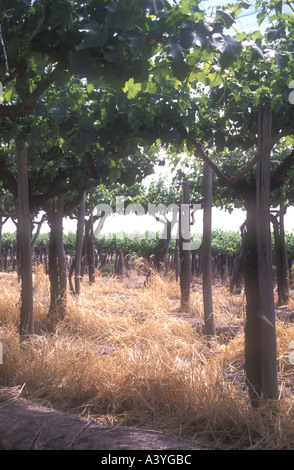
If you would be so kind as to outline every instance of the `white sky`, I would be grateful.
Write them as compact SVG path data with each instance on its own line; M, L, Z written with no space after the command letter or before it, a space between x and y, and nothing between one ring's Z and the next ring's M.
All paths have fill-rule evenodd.
M143 234L147 230L151 232L156 230L156 228L161 229L163 225L157 223L147 215L143 216L138 216L134 214L133 215L108 218L105 223L102 234L113 233L125 231L127 233L134 233L134 232ZM242 209L235 209L231 214L227 211L215 208L212 209L212 229L220 229L226 231L239 231L240 227L245 220L246 214ZM294 207L289 207L285 216L285 228L288 233L294 231ZM191 232L202 233L202 211L199 211L194 227L192 227ZM76 228L76 223L69 219L65 218L63 226L66 233L70 231L74 232ZM3 227L3 232L15 232L15 225L11 222L8 221ZM42 233L50 232L47 223L44 223L42 229Z
M121 216L117 218L110 218L106 220L102 233L116 232L124 231L128 233L132 231L136 232L145 233L146 230L151 231L157 227L161 228L163 226L155 222L146 215L144 216L138 216L134 214L129 216ZM212 229L220 229L226 231L238 231L245 220L246 214L242 209L235 209L231 214L223 209L213 208L212 213ZM288 233L294 230L294 208L290 207L285 216L285 228ZM200 210L195 225L190 231L201 233L202 231L202 222L203 214Z

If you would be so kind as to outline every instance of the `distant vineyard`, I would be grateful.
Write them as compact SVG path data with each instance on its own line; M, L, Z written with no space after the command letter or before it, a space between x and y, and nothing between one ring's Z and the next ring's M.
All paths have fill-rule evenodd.
M159 240L159 234L154 234L152 239L147 233L143 236L138 234L131 235L127 235L123 233L119 233L116 235L109 236L107 235L101 236L94 241L95 249L105 255L122 252L128 254L140 256L144 256L148 253L154 250ZM242 242L240 232L218 230L212 231L212 256L235 256L240 254ZM3 253L16 250L16 233L7 232L2 234L2 243L1 248ZM64 233L64 247L67 254L71 255L75 255L76 238L76 234L72 232ZM287 254L290 259L294 259L294 233L287 233L285 237ZM37 250L45 250L49 243L49 233L43 233L37 238L36 247ZM169 254L173 253L176 243L176 239L172 239L169 248Z
M159 233L154 233L152 237L147 233L143 236L138 234L130 235L123 233L119 233L115 235L102 235L94 241L94 246L96 254L96 265L104 266L122 254L128 259L136 257L149 259L156 247L159 241ZM219 273L222 278L227 274L232 274L234 260L240 255L242 246L241 234L238 232L218 230L212 231L212 254L214 267L214 271ZM7 232L2 234L1 261L1 266L8 269L15 265L16 253L16 234ZM46 256L49 242L49 233L44 233L39 235L35 245L34 252L35 260L43 261ZM76 234L72 232L64 233L64 246L67 256L71 257L75 255L76 239ZM285 239L290 272L291 270L294 258L294 233L286 233ZM201 243L199 249L192 252L192 272L197 275L201 275ZM172 239L169 246L168 255L168 261L173 268L173 263L176 244L176 239ZM273 251L273 264L275 259L274 248L274 244L272 241Z

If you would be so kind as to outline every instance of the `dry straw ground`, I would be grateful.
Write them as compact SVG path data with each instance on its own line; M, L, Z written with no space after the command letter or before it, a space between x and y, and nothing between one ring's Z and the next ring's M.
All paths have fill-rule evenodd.
M123 278L97 276L95 284L91 286L84 280L80 299L69 296L66 317L53 334L48 329L49 282L41 266L35 269L34 291L36 335L21 347L18 336L19 304L20 286L15 275L0 275L0 340L3 346L3 363L0 367L0 388L7 390L19 390L20 396L35 404L48 406L58 410L97 420L98 423L168 431L189 441L206 444L213 449L294 449L294 367L289 360L289 344L294 338L294 325L288 321L277 319L278 354L280 399L275 411L267 405L256 411L250 407L244 380L244 339L243 332L245 309L245 294L231 295L225 285L216 283L214 287L214 309L219 333L215 339L208 340L202 332L202 296L200 283L193 283L190 312L180 311L180 288L173 279L156 276L147 289L142 288L144 278L136 271ZM292 299L286 309L293 311L294 303Z

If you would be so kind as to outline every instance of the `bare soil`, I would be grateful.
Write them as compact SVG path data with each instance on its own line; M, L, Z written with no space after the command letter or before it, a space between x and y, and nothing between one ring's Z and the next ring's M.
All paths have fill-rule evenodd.
M0 450L116 450L194 450L209 450L204 446L190 443L167 432L131 427L123 427L102 425L94 420L89 420L41 406L37 406L19 398L6 398L0 399Z

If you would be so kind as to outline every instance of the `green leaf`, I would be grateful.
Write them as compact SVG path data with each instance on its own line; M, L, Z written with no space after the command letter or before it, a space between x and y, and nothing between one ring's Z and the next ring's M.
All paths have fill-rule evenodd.
M271 29L267 32L267 36L269 41L274 41L279 38L281 37L281 31L277 29L273 29L275 28Z
M262 10L257 16L258 24L260 27L260 24L264 21L268 14L269 13L265 10Z
M72 16L72 2L69 0L59 0L54 2L54 6L51 13L50 18L50 26L54 29L60 26L65 28L69 26L71 22Z
M190 73L192 69L192 67L188 66L185 62L181 62L175 61L172 64L172 70L176 78L183 82Z
M167 78L170 74L170 68L168 63L163 61L158 65L157 64L156 68L153 73L155 81L159 84Z
M191 0L182 0L179 5L181 9L182 13L186 14L191 12Z
M125 84L123 91L128 94L127 95L128 99L133 99L138 94L142 87L142 84L140 83L134 83L134 79L132 78L130 78Z
M218 129L215 133L215 143L218 151L220 152L224 150L225 144L225 138L222 130Z
M218 8L216 11L216 15L217 19L221 20L227 28L229 28L234 24L235 20L231 15L231 13L230 11L226 9L222 9Z
M58 88L62 87L67 83L70 78L70 74L71 75L69 71L60 70L59 68L56 68L53 73L53 77L54 83Z
M82 117L79 122L79 128L84 131L88 131L93 128L93 118L91 117Z
M172 57L175 61L180 62L184 61L183 60L183 54L185 51L183 47L179 44L175 43L172 43L168 45L169 51L168 55Z
M3 92L3 99L8 102L10 102L12 97L13 92L13 88L11 87L6 87Z
M238 55L242 48L241 44L238 40L231 36L223 35L213 35L213 39L217 47L222 53L220 60L221 68L227 68L237 59Z
M113 167L110 172L109 177L111 182L115 182L116 181L120 178L121 174L121 172L119 168L117 167Z
M252 58L255 59L264 59L264 56L262 51L257 45L253 45L252 47L251 45L251 50Z
M237 36L235 36L237 40L241 42L242 41L247 38L247 34L243 32L243 33L241 32L237 34L235 35Z
M52 116L55 120L60 120L64 118L67 114L67 110L66 109L63 105L59 104L56 105L49 109L48 114Z
M85 37L84 42L84 46L87 48L93 48L100 47L104 46L107 42L108 36L107 31L103 28L105 28L104 25L99 24L95 21L92 22L87 24L79 32L83 32Z
M285 137L285 142L290 145L293 146L294 144L294 137L292 136L289 136Z
M281 53L277 53L276 56L276 65L280 68L278 69L283 70L287 67L289 60L289 56L286 54Z
M90 95L94 89L94 85L92 84L88 84L87 87L87 91Z
M195 28L188 23L189 24L183 24L181 27L180 38L180 42L181 46L185 49L188 49L195 46L202 49L204 47L205 43L205 39L198 34L196 33Z
M210 84L210 86L215 87L216 87L222 84L223 82L221 75L215 72L207 75L206 76Z
M157 87L155 83L154 84L153 80L149 80L146 85L145 91L148 93L156 93L157 91Z

